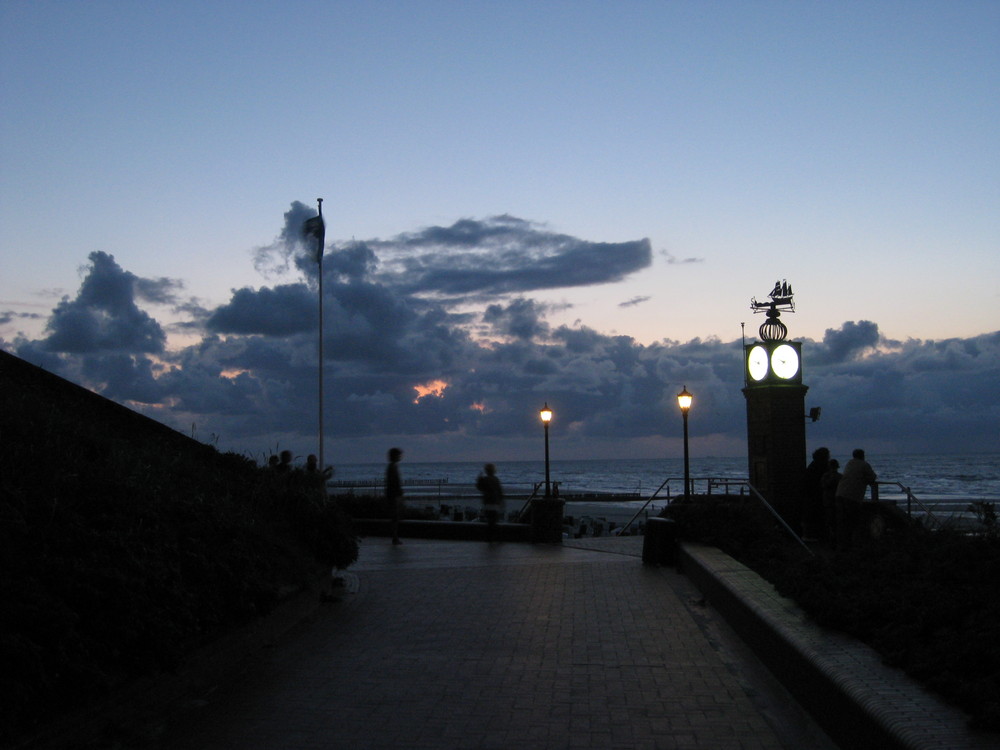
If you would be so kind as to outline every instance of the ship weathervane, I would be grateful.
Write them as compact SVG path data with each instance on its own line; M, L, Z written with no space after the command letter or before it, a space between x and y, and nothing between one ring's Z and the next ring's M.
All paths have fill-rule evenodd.
M786 280L778 280L769 295L770 301L766 302L758 302L754 296L751 300L751 308L754 313L766 312L767 320L759 327L759 333L762 340L767 341L780 341L785 339L787 335L787 327L779 320L781 311L794 312L793 290Z

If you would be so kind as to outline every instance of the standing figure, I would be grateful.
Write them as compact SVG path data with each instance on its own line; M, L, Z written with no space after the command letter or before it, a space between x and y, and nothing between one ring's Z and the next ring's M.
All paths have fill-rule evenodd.
M403 494L402 483L399 472L398 464L404 454L400 448L391 448L388 452L388 465L386 469L385 482L386 497L390 505L391 515L392 544L397 545L402 544L399 535L399 525Z
M815 450L812 455L812 460L805 471L803 494L803 505L802 522L803 536L806 541L817 541L825 538L825 526L823 522L823 508L821 479L827 470L830 454L829 448L822 447Z
M333 474L333 466L324 467L322 471L320 470L317 458L315 454L309 454L307 458L304 473L305 484L310 487L320 490L322 496L325 501L327 494L327 482Z
M824 520L830 542L834 546L838 544L837 534L836 491L842 475L839 470L840 465L838 459L830 459L827 466L827 470L821 478L821 484L823 504Z
M487 539L491 542L495 540L498 520L502 516L504 498L501 484L499 479L496 475L496 468L494 464L488 462L484 467L485 474L480 474L477 478L476 487L482 494L484 513L488 524Z
M847 462L837 487L835 501L839 509L838 518L839 522L836 534L839 546L844 547L853 536L861 520L862 503L868 486L872 486L874 498L876 474L865 458L865 452L861 449L855 449L852 454L852 459Z
M334 470L332 466L326 466L320 471L317 457L313 454L309 454L307 458L305 469L306 473L310 475L314 475L321 474L323 480L328 479L334 475Z

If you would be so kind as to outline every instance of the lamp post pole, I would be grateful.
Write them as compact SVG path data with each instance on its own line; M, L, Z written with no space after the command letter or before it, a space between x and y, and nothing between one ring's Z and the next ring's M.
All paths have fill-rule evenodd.
M686 389L686 384L682 391L677 397L679 406L682 412L683 426L684 473L684 497L687 501L690 496L689 444L688 439L688 413L692 403L693 397Z
M551 498L550 470L549 449L549 423L552 418L552 412L546 402L543 408L540 412L540 417L543 423L544 429L545 461L545 491L544 498Z

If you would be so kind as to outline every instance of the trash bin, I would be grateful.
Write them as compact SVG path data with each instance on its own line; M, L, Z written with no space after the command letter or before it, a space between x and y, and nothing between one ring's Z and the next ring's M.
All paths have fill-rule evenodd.
M676 560L676 522L672 519L655 517L648 519L645 530L642 558L644 564L655 565L674 565Z
M560 500L548 498L539 498L532 501L530 536L531 543L543 543L562 544L563 512L565 503Z

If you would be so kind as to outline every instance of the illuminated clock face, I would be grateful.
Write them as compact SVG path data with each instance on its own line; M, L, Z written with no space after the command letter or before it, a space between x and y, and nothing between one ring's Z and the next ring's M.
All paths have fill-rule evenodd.
M756 381L760 381L766 377L768 370L768 352L763 346L757 345L751 348L748 355L747 364L748 372L751 378Z
M777 377L784 379L789 379L794 377L798 373L799 367L799 357L795 348L787 344L781 344L772 351L771 364L773 371Z

